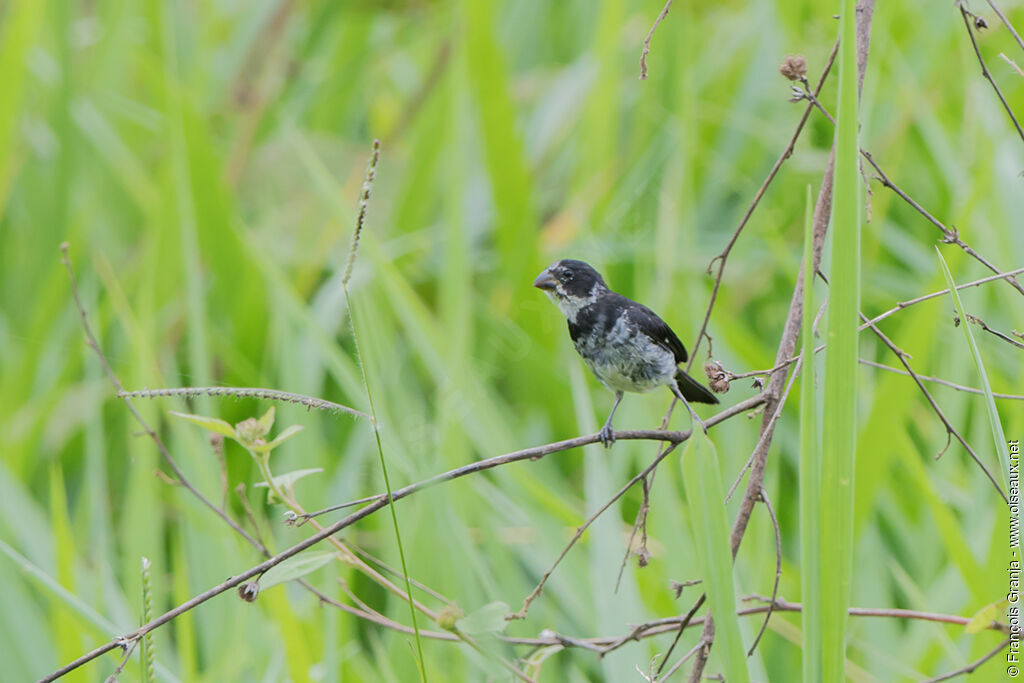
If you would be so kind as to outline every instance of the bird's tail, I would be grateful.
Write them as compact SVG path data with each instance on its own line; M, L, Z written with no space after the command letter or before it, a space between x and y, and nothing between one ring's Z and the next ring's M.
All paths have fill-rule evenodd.
M696 380L681 370L679 370L675 377L680 392L687 401L710 404L718 404L719 400L710 390L702 385Z

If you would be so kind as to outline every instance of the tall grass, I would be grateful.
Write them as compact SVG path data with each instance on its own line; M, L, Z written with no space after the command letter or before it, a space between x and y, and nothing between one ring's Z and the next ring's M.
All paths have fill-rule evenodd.
M820 566L822 669L822 680L833 683L845 680L847 610L850 602L854 543L853 534L853 496L857 427L859 341L857 332L861 285L860 185L858 131L859 127L855 33L855 0L843 0L840 13L839 75L833 194L832 241L823 410L820 512L821 518ZM807 273L806 286L811 287L812 273ZM804 310L805 317L814 313Z
M368 3L12 1L0 14L0 409L0 657L11 680L31 680L140 623L139 557L149 557L155 614L255 564L261 557L182 490L154 476L160 457L116 402L84 345L56 245L68 239L91 320L116 371L128 388L214 384L276 387L366 408L341 282L368 138L380 137L388 150L375 188L374 229L364 242L350 292L391 483L396 487L486 456L577 435L606 414L611 399L579 363L558 312L530 286L535 272L557 257L576 256L601 264L611 285L657 310L691 349L711 286L704 273L793 129L799 113L775 67L788 52L803 52L815 72L836 36L833 9L804 3L675 4L652 41L648 81L638 81L640 44L663 2ZM1002 268L1024 262L1024 245L1010 229L1024 212L1016 134L982 80L956 9L921 20L918 3L890 0L876 19L860 139L896 182ZM857 431L856 574L850 604L911 607L971 615L998 597L1005 530L988 505L986 482L954 446L936 463L946 435L907 378L865 367L857 372L867 421ZM401 501L397 507L409 574L470 612L497 601L518 605L602 496L651 461L652 445L621 441L611 451L569 452L441 485ZM157 679L415 680L412 637L343 614L288 586L276 586L251 605L224 595L154 632ZM642 494L632 490L567 556L524 621L509 624L508 634L623 635L632 623L680 614L692 588L679 601L666 586L701 574L684 502L665 477L651 488L648 567L629 561L618 594L611 589ZM798 268L805 185L819 181L832 141L832 127L815 115L732 252L709 329L715 357L736 373L771 366ZM306 429L275 451L274 471L324 468L296 484L296 495L308 509L382 492L375 436L359 421L281 405L277 420ZM935 228L876 183L863 242L862 310L868 315L943 285L931 252ZM961 666L998 637L937 624L850 620L847 663L880 680L919 679ZM196 431L167 421L167 410L215 415L232 423L267 410L257 400L139 403L195 485L216 502L222 494L217 459ZM948 305L933 300L885 320L885 329L924 373L976 385L961 339L943 333ZM782 414L764 482L780 518L784 558L780 596L801 594L796 406ZM625 644L602 661L584 650L540 651L542 681L632 675L668 648L670 635ZM248 455L227 444L227 510L251 530L238 485L269 548L280 551L308 531L281 525ZM790 681L801 669L800 616L777 612L748 666L753 679ZM744 539L733 573L738 596L769 593L775 573L774 533L758 511ZM334 599L348 601L337 579L381 614L411 627L408 604L346 569L311 579ZM454 680L478 680L492 669L465 646L424 640L425 668ZM756 422L737 417L713 430L722 476L731 482L758 436ZM991 439L978 397L936 386L935 399L974 445ZM1019 294L995 282L975 291L970 306L994 328L1013 330ZM1024 83L997 55L1018 49L999 28L983 33L981 49L1013 108L1024 102ZM1015 348L978 337L992 389L1012 393L1024 380ZM359 523L345 539L398 568L392 524L384 512ZM657 392L624 401L616 426L656 427L669 399ZM952 271L965 281L988 273L952 245L941 245ZM1024 414L1008 401L1000 406L1008 439L1024 431ZM121 661L112 655L87 667L83 679L102 681ZM861 355L891 365L891 354L865 339ZM735 381L725 406L757 391ZM821 101L834 102L837 81L829 79ZM679 654L694 646L697 630L687 630ZM142 679L135 659L120 680ZM1008 18L1024 27L1021 8L1007 6ZM716 644L707 673L723 670ZM508 659L522 651L486 645Z
M814 327L815 307L814 285L817 280L813 260L813 204L810 184L806 189L803 262L804 281L801 355L803 360L800 390L800 470L799 474L800 518L800 586L803 606L801 626L802 640L802 669L804 681L817 681L822 679L822 620L821 565L822 561L821 512L821 455L817 398Z

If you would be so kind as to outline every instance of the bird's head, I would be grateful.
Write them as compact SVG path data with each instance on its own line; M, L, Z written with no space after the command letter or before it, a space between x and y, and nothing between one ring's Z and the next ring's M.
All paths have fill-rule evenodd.
M579 260L563 259L552 264L535 279L534 286L544 291L570 321L575 321L576 312L593 303L602 292L609 291L600 274L588 264Z

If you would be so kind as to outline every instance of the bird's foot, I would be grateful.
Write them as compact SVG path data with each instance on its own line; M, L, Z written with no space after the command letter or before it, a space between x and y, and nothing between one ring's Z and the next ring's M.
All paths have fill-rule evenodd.
M696 412L692 413L692 417L695 422L701 429L706 436L708 430L706 425L703 420L701 420L698 415L697 417Z
M606 448L610 448L612 444L615 440L614 431L610 424L605 424L601 429L599 433L599 439Z

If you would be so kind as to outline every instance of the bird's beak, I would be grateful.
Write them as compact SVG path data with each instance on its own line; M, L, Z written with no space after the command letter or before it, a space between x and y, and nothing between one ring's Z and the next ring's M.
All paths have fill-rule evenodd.
M535 287L544 290L552 290L556 288L557 282L551 273L546 269L539 274L533 285Z

